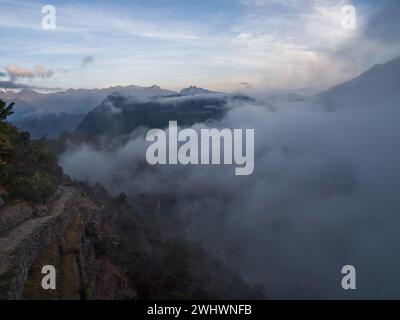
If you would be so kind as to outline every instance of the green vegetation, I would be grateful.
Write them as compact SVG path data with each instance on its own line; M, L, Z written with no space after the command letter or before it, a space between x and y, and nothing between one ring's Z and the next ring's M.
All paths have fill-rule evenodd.
M12 114L12 110L14 103L7 105L4 101L0 100L0 186L6 190L8 198L22 198L35 203L42 203L55 193L63 175L62 169L58 166L56 157L48 151L44 140L31 141L29 132L20 132L17 128L6 122L8 116Z

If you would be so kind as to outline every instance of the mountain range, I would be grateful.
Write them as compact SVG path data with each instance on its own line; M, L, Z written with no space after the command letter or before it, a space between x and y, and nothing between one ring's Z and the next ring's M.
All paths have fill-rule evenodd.
M19 92L15 92L11 90L4 90L0 91L0 99L7 101L14 101L16 104L14 110L14 114L8 119L22 130L29 131L33 138L40 138L44 136L51 138L55 138L61 133L65 131L73 132L76 129L85 115L104 102L110 95L117 94L142 101L153 98L160 97L172 97L191 96L199 94L212 94L212 91L192 86L189 87L179 92L163 89L157 86L143 87L131 85L126 87L122 86L113 87L102 89L70 89L66 91L57 92L46 94L31 90L23 90Z
M45 94L31 90L23 90L19 92L4 89L0 93L0 99L16 102L14 114L9 120L22 130L29 131L34 139L46 136L50 138L55 138L64 131L88 134L101 134L110 135L127 134L139 126L160 127L167 126L167 119L173 119L184 125L191 125L197 122L220 119L226 111L227 102L231 99L247 100L252 98L244 96L224 94L193 86L183 89L179 92L163 89L155 85L150 87L130 86L120 86L101 89L70 89L66 91ZM342 108L378 106L383 107L397 107L400 100L400 57L385 63L376 65L352 80L340 84L318 95L319 102L328 110Z
M12 121L25 120L39 117L41 115L47 114L57 115L61 113L76 114L85 114L101 103L106 98L111 94L116 92L122 95L129 96L133 96L139 98L146 98L176 94L176 92L163 89L157 86L145 87L141 87L132 85L127 87L120 86L101 89L71 89L63 91L45 94L32 90L23 90L19 92L15 92L11 90L0 92L0 98L7 101L15 101L16 104L14 116L9 119Z

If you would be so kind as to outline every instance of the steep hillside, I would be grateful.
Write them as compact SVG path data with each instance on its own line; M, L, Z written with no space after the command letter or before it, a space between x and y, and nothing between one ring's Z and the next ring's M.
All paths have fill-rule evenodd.
M10 109L8 113L0 123L0 186L3 191L2 196L11 199L19 197L32 202L40 203L45 201L54 194L63 177L62 170L58 165L56 157L48 151L43 141L31 141L29 133L19 131L13 126L4 121L12 112ZM0 112L6 110L6 104L0 100Z
M330 108L353 107L359 108L374 107L398 107L400 103L400 57L383 64L376 65L356 78L352 80L339 85L321 94L320 97L325 104Z
M162 128L167 127L170 120L177 120L180 125L191 125L212 120L220 120L227 111L226 106L228 99L227 95L215 94L210 94L191 96L155 98L145 101L137 101L121 95L115 94L110 96L84 118L75 132L91 135L95 135L118 136L131 133L135 129L139 127Z
M29 204L17 208L6 207L0 210L0 217L9 216L8 222L20 217L19 213L24 212L25 216L7 229L0 237L0 298L7 299L214 299L255 299L263 297L262 289L245 283L238 274L229 267L209 256L196 244L185 240L174 221L159 213L157 209L148 202L136 203L135 207L129 204L123 195L113 199L101 186L91 187L81 183L74 183L67 186L62 186L55 197L38 211L28 210ZM41 289L41 268L46 265L55 266L57 273L57 289L51 292ZM6 225L6 220L0 220L0 226ZM144 211L145 215L138 213Z
M82 120L84 118L84 114L74 114L60 113L59 115L55 115L51 114L32 118L24 118L23 120L15 121L14 124L17 128L23 131L29 131L33 139L38 139L46 136L53 139L57 138L61 133L66 132L71 132L75 131L79 124Z
M44 145L42 141L31 141L28 134L20 132L5 121L12 111L12 107L0 102L0 135L1 157L0 194L5 203L0 209L0 299L152 299L263 298L262 289L244 282L238 273L228 266L207 254L200 246L186 239L178 221L172 216L160 212L159 198L153 197L129 199L123 194L113 198L101 185L91 186L82 182L70 180L57 165L56 159ZM41 270L44 265L53 265L57 273L57 289L48 291L41 288L42 277Z

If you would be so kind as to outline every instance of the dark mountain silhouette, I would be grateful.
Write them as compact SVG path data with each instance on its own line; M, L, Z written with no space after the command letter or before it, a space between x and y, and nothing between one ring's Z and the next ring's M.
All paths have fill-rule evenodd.
M190 86L190 87L182 89L180 92L180 95L192 95L205 94L209 94L216 93L216 92L194 86Z
M54 139L58 137L62 132L71 132L75 131L80 122L84 118L84 114L73 114L61 113L57 115L51 114L47 115L43 115L36 118L24 119L18 121L14 121L14 125L16 125L19 129L24 131L28 131L33 139L38 139L46 136L49 138Z
M227 110L227 104L229 96L221 94L201 94L193 96L154 98L144 102L130 99L121 95L115 94L110 96L91 112L86 115L77 129L77 133L92 135L118 136L130 133L138 127L159 128L164 128L168 126L169 121L176 120L180 126L190 126L196 123L200 123L213 120L220 120L225 114Z
M212 91L192 86L184 89L179 93L174 91L166 90L154 85L150 87L141 87L132 85L127 87L119 86L102 89L70 89L66 91L45 94L32 90L23 90L19 92L15 92L11 90L0 90L0 98L9 101L16 101L15 113L8 119L22 130L30 132L33 138L40 138L44 136L51 138L56 138L61 132L73 132L78 126L85 115L96 107L109 96L116 93L128 97L143 101L153 98L191 96L205 94L212 94Z
M354 79L343 83L320 94L319 97L328 108L333 109L344 107L367 107L371 106L392 107L398 107L400 100L400 57L383 64L379 64L374 66L370 69Z

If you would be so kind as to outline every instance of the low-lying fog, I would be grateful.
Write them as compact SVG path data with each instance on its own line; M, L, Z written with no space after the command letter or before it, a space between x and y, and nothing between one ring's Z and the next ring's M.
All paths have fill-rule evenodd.
M144 166L146 150L149 144L145 139L146 130L136 131L125 146L113 152L97 151L88 146L71 146L61 158L61 164L67 173L76 178L101 183L116 194L122 192L131 195L146 193L154 195L171 194L180 199L181 214L191 218L186 231L189 236L203 243L211 252L241 271L245 279L263 284L268 298L400 298L400 198L399 193L400 169L399 127L400 109L377 106L354 106L327 111L316 99L299 100L284 96L277 99L267 95L260 95L254 103L234 104L221 122L193 126L197 130L206 127L255 129L255 170L252 176L235 176L233 166ZM350 292L341 290L341 267L349 264L355 266L357 271L357 291Z

